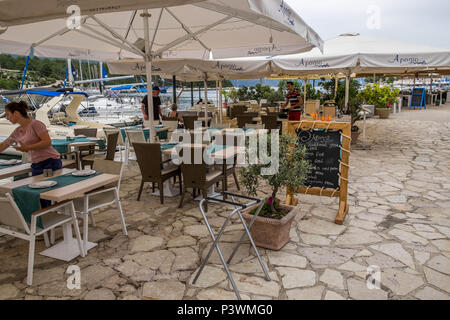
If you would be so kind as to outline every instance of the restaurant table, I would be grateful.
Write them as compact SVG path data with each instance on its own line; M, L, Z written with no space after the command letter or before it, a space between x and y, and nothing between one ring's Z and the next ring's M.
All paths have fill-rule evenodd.
M40 175L19 180L8 184L0 185L0 191L23 196L27 195L26 199L36 198L36 194L39 193L39 199L48 200L57 203L82 197L86 193L104 186L119 181L119 175L105 174L99 174L94 176L84 177L67 176L76 170L75 169L62 169L54 172L53 177L44 177L44 175ZM79 255L79 250L77 242L73 237L71 224L66 224L62 226L63 230L63 241L41 252L42 255L65 261L69 261L75 258ZM41 189L32 189L27 187L28 185L43 180L57 180L62 183L51 188ZM97 243L87 242L87 246L84 248L85 252L97 245ZM28 206L28 203L21 203L22 199L17 200L15 197L16 204L18 202L18 206ZM29 205L33 210L39 203L34 202ZM82 235L87 241L88 235L87 233Z
M20 163L22 164L12 165L0 165L0 180L21 175L30 173L32 171L31 167L31 163ZM63 158L62 163L63 168L73 164L75 162L72 160L68 160L64 159Z

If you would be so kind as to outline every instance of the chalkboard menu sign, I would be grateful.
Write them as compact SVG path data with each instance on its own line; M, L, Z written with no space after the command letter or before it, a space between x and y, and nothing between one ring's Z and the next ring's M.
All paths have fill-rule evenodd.
M425 89L423 88L414 88L412 92L410 107L412 108L416 108L418 107L420 108L425 107L426 100L425 97Z
M331 189L339 189L339 179L341 152L341 130L305 130L297 129L296 131L300 144L306 146L306 157L311 163L312 169L305 183L306 186L311 187L315 187Z

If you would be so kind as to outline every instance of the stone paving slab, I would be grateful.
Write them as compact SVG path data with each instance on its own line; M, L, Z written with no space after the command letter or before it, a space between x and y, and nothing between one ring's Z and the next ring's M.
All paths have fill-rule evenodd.
M367 145L371 145L371 150L360 150L360 143L353 147L350 163L349 203L350 209L343 225L333 224L333 217L337 211L338 199L298 195L301 213L292 224L290 242L279 251L259 249L262 259L269 272L271 281L266 280L254 252L246 238L230 265L231 273L244 299L321 299L334 300L357 299L431 299L450 300L450 107L446 105L443 111L436 110L425 121L412 111L405 111L384 120L374 117L367 121ZM179 197L165 199L165 204L160 204L159 197L151 196L151 188L145 188L140 202L135 201L140 182L139 167L131 160L124 173L120 194L129 233L128 238L122 234L116 208L110 207L95 211L97 227L89 227L90 240L100 242L84 259L80 257L68 263L36 255L34 285L28 288L25 280L26 276L28 247L24 241L7 236L0 236L0 299L87 299L123 300L146 299L235 299L234 293L215 249L197 284L191 283L211 244L208 231L204 224L196 201L192 200L192 194L186 195L184 208L178 209ZM226 258L244 231L237 219L233 219L223 236L220 245ZM207 214L216 233L230 211L230 207L211 203ZM81 289L67 289L68 265L78 265L81 270ZM376 275L367 271L378 269L380 273L380 288L371 290L368 286ZM45 249L43 239L37 239L36 253ZM267 186L261 184L260 195L267 195ZM236 191L233 181L229 181L229 190ZM61 239L61 232L57 231L57 239ZM284 189L279 196L284 200Z

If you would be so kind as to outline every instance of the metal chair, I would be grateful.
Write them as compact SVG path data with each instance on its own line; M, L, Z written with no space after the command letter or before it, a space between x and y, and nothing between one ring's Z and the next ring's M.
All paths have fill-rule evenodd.
M130 152L132 148L133 150L133 144L136 143L145 143L148 141L145 139L145 135L143 130L131 130L127 129L125 130L126 136L126 149L125 162L128 163Z
M223 192L223 198L226 195L231 197L232 201L223 200L218 197L208 198L201 200L199 205L201 213L213 242L192 283L195 284L198 279L214 249L216 249L220 259L225 269L228 278L238 299L241 300L240 294L229 270L228 266L241 244L245 236L247 235L263 271L267 282L271 280L267 270L261 258L258 250L249 231L260 212L265 202L263 198L259 199L242 196L225 192ZM227 261L226 262L219 245L219 241L225 229L235 214L239 216L241 222L244 228L244 232ZM235 208L227 217L216 237L209 223L206 213L205 214L207 201L213 201L234 206ZM240 211L247 208L259 204L253 217L249 224L247 225ZM250 200L250 202L246 204L236 202L235 198L240 198L246 200ZM205 210L202 208L205 204Z
M163 165L161 147L160 143L134 143L133 145L136 155L137 160L141 173L142 178L137 200L140 201L143 188L145 182L151 182L153 191L154 191L154 183L157 183L160 191L160 201L162 205L164 202L164 190L163 183L173 177L179 176L180 192L182 191L182 184L180 168L171 162L165 168Z
M251 115L245 114L241 114L236 116L237 120L237 124L238 128L244 128L246 123L252 124L253 122L253 116Z
M82 245L80 233L73 203L72 201L67 201L47 207L32 214L30 223L26 222L21 212L17 206L12 196L6 192L6 198L0 198L0 233L6 234L15 237L29 241L27 285L31 286L33 278L34 257L35 251L35 241L37 236L44 235L49 231L65 224L73 224L80 254L83 258L85 255ZM62 209L66 209L70 214L70 216L56 212ZM41 219L43 228L42 229L37 226L37 219ZM48 246L48 238L45 236L46 244Z
M93 226L95 226L95 220L93 215L93 211L99 208L112 205L116 205L118 210L123 232L126 235L128 235L126 225L120 200L120 187L123 171L123 167L122 162L116 162L112 160L102 159L96 159L93 164L93 169L98 172L119 175L119 181L110 185L105 186L98 190L94 190L84 195L84 197L73 200L76 211L81 212L83 220L83 247L87 255L87 247L88 241L87 236L88 232L88 215L90 216Z

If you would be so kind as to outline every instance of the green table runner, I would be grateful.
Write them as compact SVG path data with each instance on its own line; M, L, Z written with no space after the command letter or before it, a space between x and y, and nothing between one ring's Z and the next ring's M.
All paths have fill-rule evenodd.
M122 135L123 140L125 141L126 139L126 130L143 130L145 138L148 142L150 136L150 132L148 128L144 128L137 126L130 126L132 127L121 128L120 131ZM167 139L168 133L168 129L160 132L157 132L156 135L161 139ZM155 126L155 130L164 127L161 125L157 126Z
M74 140L60 139L52 139L52 144L53 148L61 154L69 153L68 152L68 145L77 142L97 142L101 150L105 149L105 141L103 140L91 140L87 138L75 138Z
M48 180L56 181L58 184L52 187L43 189L34 189L29 187L28 185L15 188L12 191L14 199L17 205L25 219L29 223L31 223L31 218L33 213L41 209L40 200L40 194L45 192L63 187L72 184L94 177L102 173L96 173L93 175L82 177L77 177L70 174L60 176L47 179ZM40 218L38 218L37 223L37 227L43 228L42 223Z

